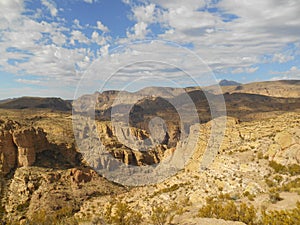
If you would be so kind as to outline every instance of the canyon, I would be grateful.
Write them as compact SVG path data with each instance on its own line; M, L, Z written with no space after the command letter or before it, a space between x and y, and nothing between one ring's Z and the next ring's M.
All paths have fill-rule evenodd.
M136 224L157 224L259 224L260 220L268 218L269 213L282 210L295 210L300 199L299 191L300 169L300 100L299 95L300 85L299 81L278 81L260 84L238 84L234 86L221 86L224 95L216 95L213 87L202 88L196 87L187 88L183 91L173 88L161 88L149 87L136 93L109 91L82 96L78 103L73 102L73 113L69 101L57 99L27 98L13 99L0 103L0 158L1 196L0 219L10 224L54 224L54 220L60 220L67 224ZM161 170L153 170L154 176L145 177L150 181L142 185L133 182L122 173L114 180L98 171L111 171L115 169L114 161L133 168L150 168L162 164L183 151L187 157L174 157L177 166L175 173L164 170L167 175L160 180L151 179L161 175ZM208 203L208 197L211 205L214 201L230 202L239 208L244 203L255 208L257 215L251 223L244 218L236 219L229 217L215 216L203 218L199 215ZM226 112L220 111L213 119L209 106L209 99L217 99L223 96L226 106ZM182 115L189 115L184 93L194 102L198 118L186 116L182 127ZM96 145L104 155L96 161L91 151ZM120 214L127 220L123 223L117 222ZM115 122L110 116L113 112L117 112ZM156 214L160 214L163 221L157 221ZM212 136L213 127L217 135ZM216 142L220 142L219 146L213 147ZM222 122L226 125L222 131ZM121 97L122 104L117 103ZM123 123L127 115L128 121ZM219 134L223 137L218 141Z

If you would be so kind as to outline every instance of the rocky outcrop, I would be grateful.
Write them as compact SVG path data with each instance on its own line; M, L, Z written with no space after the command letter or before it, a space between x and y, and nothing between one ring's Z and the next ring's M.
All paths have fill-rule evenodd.
M7 190L1 200L6 212L5 218L9 221L12 219L19 221L25 218L30 218L37 215L40 212L46 212L48 216L61 209L79 210L80 205L92 196L100 195L106 195L112 193L118 193L122 191L122 188L110 183L103 178L99 176L93 171L87 168L74 168L66 170L53 170L48 168L36 167L22 167L17 169L7 186ZM52 224L49 220L47 224Z
M2 173L6 174L17 167L30 166L34 164L36 159L36 154L46 150L50 148L50 145L46 137L46 133L41 129L36 129L32 127L21 127L20 124L14 121L1 121L0 142L0 164L2 167Z
M82 170L75 168L71 169L70 168L70 173L71 181L77 184L82 183L82 182L85 183L90 182L92 180L93 176L96 176L96 172L95 171L90 169Z
M39 129L37 129L30 127L32 128L22 128L13 132L13 141L17 148L18 156L18 166L30 166L34 164L36 158L36 154L48 149L50 148L49 143L43 130Z

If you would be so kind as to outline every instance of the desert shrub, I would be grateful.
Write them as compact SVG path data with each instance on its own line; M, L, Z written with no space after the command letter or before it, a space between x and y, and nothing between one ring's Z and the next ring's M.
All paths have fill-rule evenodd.
M279 188L283 191L292 191L296 190L296 191L298 190L299 192L300 186L300 178L296 178L296 179L289 182L281 186L283 187Z
M300 218L300 202L297 202L296 208L291 210L284 210L276 211L278 210L270 211L262 210L261 215L262 216L258 216L257 210L255 209L253 205L248 206L247 204L243 203L239 205L235 204L231 201L221 202L217 200L212 200L210 198L206 205L199 209L198 217L214 218L242 222L248 225L294 225L299 224Z
M174 202L166 206L159 205L157 206L153 206L151 212L150 221L155 225L171 224L172 221L175 215L182 215L188 209L184 208L187 206L191 206L191 203L188 198L185 198L179 201L175 202ZM184 206L186 206L185 207L181 207Z
M269 212L263 211L262 214L262 224L273 225L294 225L299 224L300 218L300 202L297 202L297 205L295 209L290 210L270 211Z
M139 212L135 211L130 208L128 204L119 201L114 204L110 204L106 207L105 211L104 216L105 221L109 224L122 225L139 225L142 221L142 214Z
M285 173L287 172L287 168L285 166L274 161L270 161L269 164L270 167L273 168L276 173Z
M258 160L259 159L263 159L264 155L263 157L263 152L261 151L259 151L257 155Z
M217 198L221 200L232 200L233 197L229 195L231 194L225 193L225 194L221 193L220 196L219 194Z
M283 177L282 176L277 174L277 175L274 176L274 181L275 179L278 184L279 184L283 181Z
M0 223L1 221L2 220L5 213L6 212L4 207L0 204Z
M165 193L173 192L180 188L181 187L186 186L184 185L189 185L189 183L183 183L181 184L175 184L169 187L167 187L153 193L153 194L149 197L152 198L158 195Z
M103 221L105 220L100 217L94 217L91 222L91 225L106 225L105 221Z
M250 191L246 191L246 193L245 191L243 195L249 199L247 200L254 201L255 195L254 195L250 193L248 192Z
M300 165L296 164L294 164L286 166L283 165L275 162L276 161L270 161L269 164L270 167L273 168L276 173L286 174L290 174L292 176L300 175Z
M289 174L293 176L300 175L300 165L296 164L293 164L288 166L288 170Z
M26 211L28 209L30 202L31 201L27 201L23 203L18 205L17 207L17 211L22 212Z
M163 225L167 223L169 213L167 209L165 207L161 206L156 206L152 208L152 213L150 218L151 222L155 225Z
M269 198L271 203L274 204L279 201L283 199L280 197L279 191L278 193L276 189L271 189L269 194Z
M273 181L269 179L265 179L265 181L269 188L270 187L271 188L275 186L275 185L274 181Z
M75 225L79 223L72 217L73 215L73 208L68 206L64 207L62 207L62 208L52 213L47 212L44 210L40 210L34 213L36 214L32 215L30 219L29 218L26 224L31 225L47 225L51 224L56 225L63 225L61 224L68 225Z
M249 206L247 204L243 203L239 205L236 204L232 201L225 201L212 200L212 202L209 198L206 205L199 209L198 214L199 217L211 218L224 219L224 220L239 221L243 222L249 225L254 225L257 219L256 214L256 210L253 205Z

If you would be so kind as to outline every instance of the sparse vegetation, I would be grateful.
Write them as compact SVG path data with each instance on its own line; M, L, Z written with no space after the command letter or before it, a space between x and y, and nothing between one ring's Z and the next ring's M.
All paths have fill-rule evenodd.
M297 202L296 208L289 210L284 210L276 211L278 210L270 211L262 210L261 214L260 216L258 212L253 205L248 205L244 203L238 204L232 201L212 200L210 197L207 201L206 205L199 209L198 216L206 218L214 218L234 221L238 221L243 222L248 225L294 225L299 224L300 218L300 202Z
M106 223L116 225L139 225L142 221L142 214L138 211L131 209L128 204L120 201L116 201L118 202L113 202L108 204L105 209L104 215L104 219Z
M52 213L47 212L44 210L40 210L34 213L30 218L24 219L24 224L29 225L50 225L48 224L55 225L76 225L79 223L78 222L73 216L74 213L72 208L70 207L64 207ZM20 224L16 221L12 221L7 222L7 225L11 225Z
M300 175L300 165L296 164L294 164L286 166L280 164L274 161L270 161L269 164L270 167L273 168L276 173L285 174L290 174L291 176Z
M273 225L295 225L299 224L300 218L300 202L298 202L296 208L291 210L270 211L269 212L263 211L262 214L262 224Z
M214 218L235 221L240 221L250 225L252 225L256 224L256 215L257 211L255 209L253 205L248 206L247 204L243 203L242 202L239 206L231 200L227 200L225 201L222 199L213 200L211 199L207 199L207 201L206 205L199 209L198 214L199 217L212 218Z
M296 192L299 194L300 194L300 178L296 178L296 179L284 184L279 188L281 191Z
M279 191L278 193L276 189L270 189L269 198L271 203L273 204L277 203L277 202L282 200L282 198L280 196Z
M161 206L154 206L152 209L152 213L150 218L152 223L155 225L165 225L167 222L169 214L169 212L165 207Z

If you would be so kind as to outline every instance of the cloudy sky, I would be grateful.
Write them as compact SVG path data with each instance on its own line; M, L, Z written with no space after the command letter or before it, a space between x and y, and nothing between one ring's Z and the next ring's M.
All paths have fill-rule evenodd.
M216 79L226 79L235 80L243 83L255 81L282 79L300 79L300 4L298 0L165 0L15 0L0 0L0 99L21 96L59 96L65 98L73 98L77 86L83 75L91 66L97 62L96 73L104 82L108 72L104 67L111 65L116 56L125 61L132 59L132 55L140 55L142 60L148 60L143 52L150 49L160 63L149 65L140 64L130 71L132 65L123 69L120 74L131 73L148 75L148 84L155 85L155 78L160 72L167 77L175 77L179 70L161 66L166 58L180 58L180 54L174 53L181 46L197 55L202 61L215 75ZM115 51L122 46L142 40L165 40L163 44L148 42L137 47ZM201 73L201 68L197 61L189 60L189 67ZM172 42L173 50L169 49L171 45L165 42ZM102 70L100 65L105 65Z

